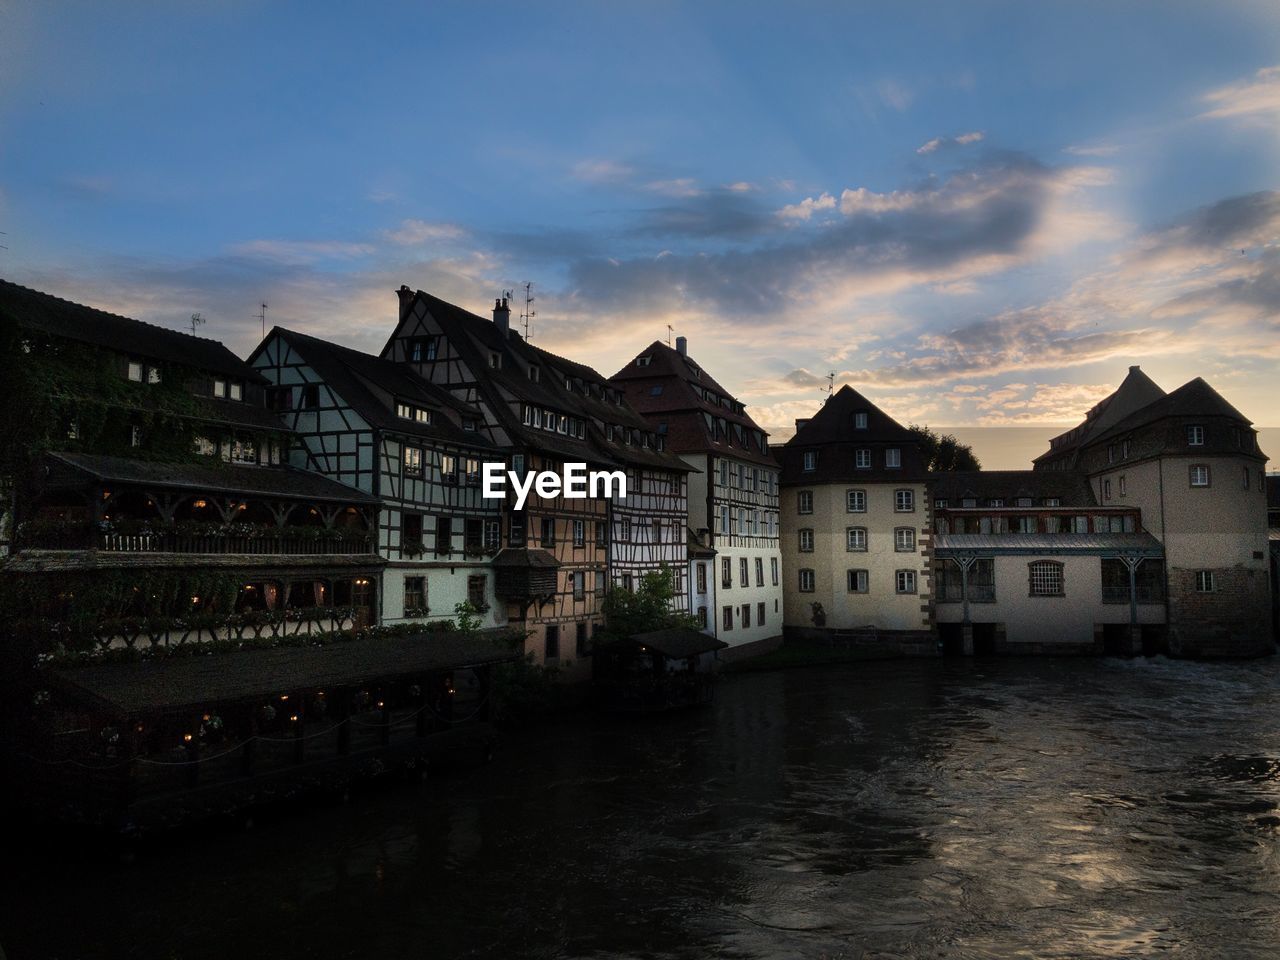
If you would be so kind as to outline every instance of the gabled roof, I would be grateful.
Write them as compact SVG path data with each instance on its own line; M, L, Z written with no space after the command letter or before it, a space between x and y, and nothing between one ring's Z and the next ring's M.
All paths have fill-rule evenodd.
M989 499L1004 499L1006 507L1013 507L1018 497L1031 497L1036 507L1042 506L1045 498L1059 499L1062 507L1091 507L1096 505L1096 498L1085 474L1074 471L1052 471L1012 470L1008 471L951 471L932 474L930 496L936 499L946 499L950 508L959 508L963 499L970 497L977 499L977 507L986 507Z
M465 431L445 411L458 418L481 419L479 409L458 399L414 372L409 367L299 332L276 327L251 357L256 357L271 338L277 336L288 344L358 413L374 427L392 432L474 446L489 446L488 441L478 432ZM394 406L398 400L432 411L432 422L428 424L399 417Z
M814 446L824 444L846 442L873 443L916 443L915 436L908 430L849 385L844 385L810 418L799 425L795 434L785 446ZM867 413L867 428L855 430L854 425L856 413Z
M836 393L807 421L801 421L795 434L781 449L782 483L816 483L866 481L917 481L926 478L926 468L916 436L850 386L845 385ZM900 448L901 468L885 467L883 450L889 447ZM872 448L872 468L857 468L857 449ZM815 470L803 470L804 453L817 450ZM855 414L867 414L867 428L856 429Z
M629 363L610 378L609 382L624 390L629 402L654 427L666 423L666 447L673 452L721 454L773 466L768 451L752 441L757 436L767 444L767 434L745 411L745 407L690 357L658 341L654 341ZM725 421L727 429L725 438L718 438L707 422L707 417ZM738 441L734 429L743 431L743 442ZM708 392L723 402L707 398ZM641 359L648 361L643 366L636 366Z
M180 332L69 301L0 279L0 312L10 317L22 327L135 357L164 361L207 372L257 383L266 383L262 376L218 341Z
M1104 431L1121 420L1166 395L1164 390L1142 371L1140 366L1133 365L1118 388L1091 408L1086 414L1085 420L1076 426L1050 440L1050 450L1036 458L1035 462L1072 456L1080 448L1098 437Z
M1103 442L1118 435L1169 417L1187 418L1202 417L1224 417L1239 421L1245 425L1251 425L1251 421L1230 404L1202 378L1197 377L1182 386L1124 417L1105 430L1089 438L1087 444Z

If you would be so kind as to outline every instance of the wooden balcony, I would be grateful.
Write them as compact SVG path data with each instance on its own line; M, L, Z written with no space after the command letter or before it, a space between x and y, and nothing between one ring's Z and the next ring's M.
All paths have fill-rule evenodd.
M34 521L20 526L16 540L17 550L35 549L54 550L94 550L112 553L156 553L205 555L298 556L321 555L371 555L376 553L374 539L368 531L317 527L275 527L244 524L184 524L170 525L156 524L98 525L75 521Z

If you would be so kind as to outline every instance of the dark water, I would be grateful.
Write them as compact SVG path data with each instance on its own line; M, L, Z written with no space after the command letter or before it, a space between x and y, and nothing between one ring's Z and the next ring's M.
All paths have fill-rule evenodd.
M21 855L5 864L11 887L0 908L0 940L11 957L339 958L478 957L1280 957L1280 661L1192 664L1157 660L906 662L731 677L713 708L649 723L567 723L509 737L494 763L412 786L392 787L250 831L184 840L125 864L76 863Z

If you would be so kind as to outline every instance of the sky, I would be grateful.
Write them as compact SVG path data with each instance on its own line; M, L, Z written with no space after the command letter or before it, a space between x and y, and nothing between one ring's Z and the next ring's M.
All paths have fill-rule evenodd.
M611 373L671 328L689 338L691 354L778 436L822 402L829 381L852 384L900 421L969 428L1038 427L1046 439L1112 390L1135 363L1168 390L1201 375L1258 425L1280 425L1280 8L1272 3L563 3L19 2L0 1L0 277L178 330L200 312L200 331L246 356L260 337L259 304L275 323L377 353L396 321L396 288L407 283L487 316L495 296L534 284L533 343Z

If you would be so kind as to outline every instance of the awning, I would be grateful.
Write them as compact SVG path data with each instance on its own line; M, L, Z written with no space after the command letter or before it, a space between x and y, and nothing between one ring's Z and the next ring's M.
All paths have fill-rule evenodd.
M1149 533L1141 533L979 534L936 534L932 541L934 557L950 557L962 553L972 553L985 556L1000 555L1051 555L1062 554L1115 556L1135 553L1144 557L1158 558L1164 556L1163 545Z
M691 628L679 627L634 634L627 641L661 654L669 659L678 660L704 653L719 650L729 646L726 642Z

